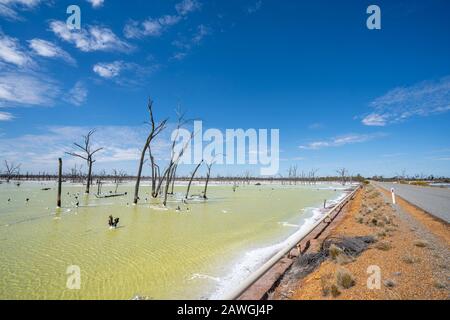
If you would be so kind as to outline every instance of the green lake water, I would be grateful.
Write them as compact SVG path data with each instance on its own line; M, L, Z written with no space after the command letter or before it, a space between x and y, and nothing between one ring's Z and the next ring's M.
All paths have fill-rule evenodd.
M98 199L93 195L87 196L82 193L84 187L67 184L63 186L63 208L55 209L56 188L54 183L22 183L19 188L13 183L2 183L0 189L0 299L129 299L138 296L154 299L206 299L212 297L218 298L281 248L283 241L311 221L315 207L320 207L325 199L336 199L344 193L334 185L296 186L266 185L262 186L240 186L235 193L230 185L210 186L208 192L209 201L193 200L186 204L179 201L187 187L181 186L175 188L176 193L165 210L156 202L145 200L150 187L143 185L141 189L141 203L137 206L131 205L133 185L121 185L118 192L129 192L126 197ZM68 277L67 268L72 265L79 266L81 273L81 286L79 290L68 289L66 285ZM119 228L110 231L107 223L109 214L120 218ZM191 194L200 194L200 187L193 187ZM79 193L79 207L76 207L75 193ZM107 192L115 188L105 186L102 191ZM49 191L40 190L45 187L52 187Z

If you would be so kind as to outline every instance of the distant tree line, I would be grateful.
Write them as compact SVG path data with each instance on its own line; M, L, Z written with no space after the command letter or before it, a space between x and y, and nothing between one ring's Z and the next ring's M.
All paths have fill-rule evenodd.
M285 177L281 174L275 177L255 177L247 170L242 175L232 176L225 176L217 175L213 177L211 173L214 163L214 159L207 161L203 159L196 164L194 170L188 175L177 174L180 161L189 144L196 134L191 132L191 138L182 150L175 150L175 143L177 136L173 140L170 151L171 155L165 166L158 164L153 154L152 143L166 128L168 121L167 117L158 123L155 119L153 108L153 102L150 98L147 105L148 115L148 131L138 159L137 158L138 168L136 175L130 175L123 171L115 169L108 173L104 170L96 174L93 167L96 162L95 155L104 149L100 146L94 147L93 139L96 129L91 130L83 136L81 143L73 142L74 150L65 154L84 160L86 166L76 165L62 173L62 178L65 182L82 183L86 186L85 193L90 194L90 188L94 183L100 185L105 181L116 183L116 193L119 184L125 181L135 181L134 196L133 200L136 205L139 201L139 193L141 181L151 180L151 189L149 193L150 197L163 199L163 206L167 203L168 196L173 195L175 181L187 181L187 190L183 199L188 200L191 186L194 181L206 183L202 193L202 198L207 199L208 182L213 181L231 182L235 185L240 184L246 184L262 182L279 182L283 184L294 185L300 184L313 185L319 182L337 181L344 185L356 182L363 182L368 179L358 174L350 174L348 168L340 168L336 170L336 175L319 176L319 169L315 168L308 170L300 170L297 165L290 166ZM0 178L8 182L12 180L39 181L46 181L58 179L58 175L46 172L30 173L20 173L21 165L5 160L3 165L4 169L0 173ZM409 177L404 170L393 177L374 176L369 179L380 181L415 181L450 182L449 178L430 175L418 174ZM177 129L180 129L190 121L185 119L185 114L177 110ZM150 166L151 176L143 175L144 166L147 162ZM201 177L198 173L201 166L206 166L206 175ZM102 189L98 186L97 193ZM176 130L177 135L180 130Z

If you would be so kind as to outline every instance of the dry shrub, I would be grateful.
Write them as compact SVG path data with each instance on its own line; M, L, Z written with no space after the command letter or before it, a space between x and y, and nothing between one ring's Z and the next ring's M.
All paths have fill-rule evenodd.
M361 224L363 224L364 220L362 216L361 215L357 215L359 216L356 216L356 221Z
M321 284L322 295L325 297L329 295L332 291L332 284L331 282L332 276L331 274L328 274L321 276L320 280Z
M378 239L379 238L383 238L387 236L387 233L386 232L382 230L383 231L379 231L377 234Z
M344 265L353 262L355 260L354 258L345 254L340 254L336 259L336 263L340 265Z
M388 233L391 232L393 232L397 230L395 227L391 226L386 226L384 230Z
M331 287L331 293L334 298L340 295L341 293L337 285L336 284L332 284Z
M354 276L350 273L350 271L344 268L341 268L337 270L336 275L336 284L340 287L345 289L349 289L355 285L355 280Z
M391 244L387 241L382 241L378 242L375 246L376 249L383 251L387 251L391 249L392 248Z
M336 260L336 259L339 255L343 254L343 250L334 244L331 244L328 250L329 255L332 260Z
M433 283L434 287L438 289L445 289L447 287L445 283L441 281L437 280L436 279Z
M424 248L429 246L427 245L429 245L427 241L423 240L416 240L412 243L417 247Z
M343 250L334 244L331 244L328 250L329 257L335 262L340 265L343 265L354 261L354 259L346 254L345 254L344 250Z
M405 263L409 264L413 264L421 261L420 260L420 259L414 256L410 255L405 255L407 256L402 257L402 261Z

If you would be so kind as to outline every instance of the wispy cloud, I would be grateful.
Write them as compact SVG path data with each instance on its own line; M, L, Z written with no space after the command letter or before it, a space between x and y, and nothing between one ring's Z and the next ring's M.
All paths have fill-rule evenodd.
M400 157L406 155L405 153L393 153L389 154L382 154L381 157L386 158L393 158Z
M14 117L11 113L7 112L0 112L0 121L10 121L14 119Z
M195 11L199 10L201 8L201 4L199 1L195 0L183 0L183 1L177 4L176 4L175 8L178 13L179 14L183 16Z
M194 46L198 46L206 36L210 35L212 32L210 28L202 24L196 28L195 33L189 38L185 39L181 39L173 41L172 44L180 50L173 55L171 59L181 60L185 58L190 51Z
M179 52L175 53L172 57L172 59L177 60L183 60L187 55L187 53L185 52Z
M93 8L99 8L103 6L104 2L104 0L86 0L91 4Z
M116 61L110 62L99 62L93 66L93 71L100 77L107 80L112 80L117 84L123 86L128 86L137 87L145 84L147 77L160 67L158 66L160 65L149 62L144 66L142 66L132 62L127 62L120 60Z
M125 65L123 61L113 61L115 62L107 63L98 63L94 65L93 70L96 73L100 76L104 78L113 78L119 75Z
M10 20L20 20L21 18L17 11L30 10L35 8L43 1L39 0L0 0L0 16Z
M206 26L202 24L197 27L197 30L192 39L193 44L197 44L201 42L205 36L209 35L211 32L210 28L206 27Z
M390 124L402 122L413 117L424 117L436 114L444 113L450 110L450 77L446 77L439 80L423 82L409 87L402 87L391 90L385 95L374 100L370 105L375 111L363 117L362 124L369 126L385 126Z
M102 51L112 51L129 52L134 48L129 44L122 40L117 36L108 28L101 26L87 26L80 30L70 30L64 22L60 21L52 21L50 24L50 30L61 39L74 45L83 52Z
M33 65L33 61L26 51L22 48L18 39L8 36L4 34L0 31L0 60L1 60L7 63L12 64L18 67L28 67Z
M316 130L324 128L324 124L322 123L320 123L316 122L318 123L313 123L308 126L308 128L312 130Z
M263 1L259 0L254 3L246 8L246 10L248 14L252 14L260 10L262 6L262 2Z
M366 142L385 136L385 134L381 133L377 133L375 134L350 134L344 135L322 140L314 141L309 143L305 145L300 146L300 149L313 150L317 150L325 148L334 147L338 147L353 144Z
M181 17L177 16L168 15L155 19L150 18L142 22L134 21L128 22L124 28L124 33L125 37L131 39L135 39L142 38L148 36L154 37L158 37L171 26L175 25L180 21Z
M30 47L37 55L48 58L60 58L73 65L77 62L65 51L53 43L42 39L33 39L28 42Z
M56 164L59 157L64 157L64 166L67 170L76 163L85 164L81 161L72 157L65 155L65 152L71 151L73 147L73 142L79 141L91 128L80 126L52 126L40 129L41 133L24 135L12 138L0 137L0 160L7 159L11 161L20 162L27 158L27 162L23 164L23 170L48 170L51 172L56 172ZM93 138L94 148L100 147L105 148L96 156L97 164L101 164L102 168L109 166L127 167L125 164L130 161L133 166L139 158L140 150L145 139L148 129L144 126L96 126L97 130ZM154 141L152 148L157 158L162 158L166 157L166 151L170 145L167 137L161 137Z
M384 126L386 125L388 120L386 115L378 114L374 113L366 116L362 121L363 124L367 126Z
M293 157L291 158L280 158L280 161L303 161L307 159L304 157Z
M67 95L64 98L64 100L76 106L80 106L86 102L88 94L88 91L85 85L82 81L78 81L69 91Z
M23 106L51 106L54 102L54 98L61 92L56 82L46 76L45 75L33 72L8 72L0 72L0 106L4 107Z
M150 17L143 21L139 21L131 20L126 24L123 31L126 38L133 39L137 39L145 37L159 37L171 27L177 24L187 15L192 12L199 10L201 6L200 2L193 0L185 0L181 2L176 4L175 7L177 14L169 14L161 16L162 17L152 18Z

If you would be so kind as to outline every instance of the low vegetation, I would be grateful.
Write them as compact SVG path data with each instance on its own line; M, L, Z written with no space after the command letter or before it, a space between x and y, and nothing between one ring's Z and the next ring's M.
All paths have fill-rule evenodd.
M378 241L380 242L376 243L375 248L382 251L387 251L391 249L392 247L392 245L387 241Z
M417 247L421 248L425 248L429 246L427 245L429 245L427 241L423 240L415 240L413 244Z
M405 255L407 256L402 257L402 261L407 264L414 264L420 262L420 259L414 256L410 255Z
M354 286L356 282L354 277L352 273L348 270L344 268L339 268L336 272L335 276L336 278L336 283L339 287L344 289L348 289Z

